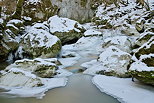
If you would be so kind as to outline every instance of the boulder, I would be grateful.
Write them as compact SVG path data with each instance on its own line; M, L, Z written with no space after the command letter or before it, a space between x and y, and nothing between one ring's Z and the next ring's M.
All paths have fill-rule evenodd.
M142 45L142 46L138 48L138 50L134 53L133 60L134 62L131 64L130 65L129 72L132 76L133 77L144 83L152 85L154 85L154 36L152 35L148 35L150 34L146 35L145 35L138 40L142 41L138 43L145 43L143 44ZM148 40L145 39L150 39Z
M56 15L57 16L50 17L48 21L49 26L50 30L50 32L57 36L61 41L63 45L66 44L72 43L77 41L78 39L82 37L85 30L82 25L77 22L78 21L71 20L67 18L63 18Z
M44 21L48 19L50 17L56 14L57 14L58 7L53 5L52 6L51 0L33 0L35 1L31 0L25 0L25 2L23 6L23 12L22 16L31 18L31 23L40 21Z
M35 25L31 27L25 35L23 35L23 39L20 44L20 47L21 45L23 51L22 53L26 56L33 58L39 57L44 58L55 57L60 52L61 48L61 41L55 36L51 34L48 31L44 30L48 28L45 28L44 24L40 23L39 24L35 24Z
M105 68L97 73L101 74L110 75L121 77L127 77L129 76L127 72L127 67L129 64L130 59L131 61L131 55L129 53L125 52L114 46L110 46L103 51L105 52L103 52L99 55L98 62L100 62L102 66L102 68Z
M132 76L133 77L144 83L152 85L154 85L154 54L151 54L147 55L142 55L139 60L132 63L129 69L129 72Z
M50 78L56 75L57 65L53 63L59 61L56 58L46 59L37 58L33 60L27 59L26 59L15 61L15 63L8 66L3 72L1 70L0 86L15 87L38 87L44 85L42 79L40 78Z

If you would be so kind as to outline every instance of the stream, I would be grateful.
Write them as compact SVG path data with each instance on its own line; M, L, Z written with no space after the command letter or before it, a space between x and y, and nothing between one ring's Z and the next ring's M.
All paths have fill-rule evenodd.
M91 82L92 76L83 74L77 72L81 69L85 69L80 66L80 65L85 62L95 59L98 57L96 54L86 53L86 55L81 53L79 53L82 58L77 61L73 66L68 67L64 68L74 73L72 76L68 77L68 84L64 87L56 88L48 91L44 97L43 99L29 98L13 97L8 95L0 94L0 103L120 103L116 99L110 96L105 93L100 92L98 88ZM1 90L0 90L1 93L3 91ZM1 68L2 70L2 67Z

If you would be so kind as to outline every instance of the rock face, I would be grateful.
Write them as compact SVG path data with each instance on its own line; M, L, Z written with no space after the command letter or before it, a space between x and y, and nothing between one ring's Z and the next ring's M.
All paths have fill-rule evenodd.
M112 75L122 77L126 77L128 76L127 71L127 67L129 64L130 58L131 60L131 55L129 53L121 51L121 50L114 46L109 46L111 47L108 47L105 51L101 53L98 59L99 63L100 61L102 65L102 67L105 69L103 70L97 73L100 73L98 74Z
M91 19L94 15L94 11L92 10L93 0L51 0L53 5L56 5L58 8L58 15L62 17L66 17L71 19L76 20L80 22L90 21Z
M82 25L81 25L76 21L66 18L63 18L56 15L57 16L50 17L48 21L50 32L57 36L61 41L63 45L68 43L71 42L69 43L76 41L80 38L82 37L83 33L85 30Z
M54 36L44 29L48 29L47 28L44 24L40 23L40 24L38 23L36 24L29 29L27 33L23 36L23 40L21 41L20 46L22 47L23 51L24 54L30 57L34 58L38 57L47 58L56 56L60 51L61 49L61 41L55 36Z
M28 87L38 87L44 85L41 79L42 78L50 78L56 74L57 66L57 65L52 62L57 62L57 59L53 58L54 59L42 59L38 58L33 60L25 59L16 61L15 63L8 66L2 74L0 80L0 84L1 86L14 87L21 87L19 86Z
M48 19L48 18L54 15L58 15L62 17L66 17L71 19L76 20L80 22L86 22L91 20L91 19L94 15L94 10L92 8L92 4L93 6L95 2L92 1L94 0L34 0L36 1L30 0L26 0L23 7L23 16L32 18L32 20L33 22L41 20L39 21L43 21Z
M51 2L51 0L33 0L35 1L31 0L26 0L23 7L23 14L21 14L25 17L29 17L31 18L31 22L44 21L48 19L50 17L56 14L57 14L58 7L57 6L53 6Z

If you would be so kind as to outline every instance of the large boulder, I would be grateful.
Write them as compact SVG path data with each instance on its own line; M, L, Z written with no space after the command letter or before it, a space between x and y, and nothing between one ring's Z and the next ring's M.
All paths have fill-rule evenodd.
M57 36L62 42L63 45L66 44L70 43L75 42L80 38L82 37L85 30L82 25L77 22L78 21L71 20L67 18L63 18L56 15L57 16L50 17L48 21L49 26L50 30L50 32Z
M60 52L61 48L61 41L55 36L49 33L46 29L47 29L45 25L41 23L38 23L36 24L30 28L26 34L24 36L23 34L23 39L20 44L21 47L23 52L22 53L26 56L28 56L32 58L40 57L45 58L54 57Z
M149 40L146 42L140 47L138 49L134 54L133 58L134 62L130 65L129 71L131 75L140 81L144 83L154 85L154 36L151 37L151 34L150 36L151 38L149 39L149 34L147 37L145 34L145 39L147 39L148 38ZM140 40L144 41L144 37L143 39ZM141 43L143 43L142 41Z
M139 60L132 63L129 69L129 71L132 76L133 77L144 83L152 85L154 85L154 54L151 54L147 55L142 55Z
M129 76L127 72L127 67L129 64L130 59L131 61L131 55L129 53L125 52L114 46L109 46L111 47L106 48L104 52L103 52L99 55L98 62L100 62L102 64L102 68L103 68L105 69L98 72L100 74L111 75L121 77L127 77Z

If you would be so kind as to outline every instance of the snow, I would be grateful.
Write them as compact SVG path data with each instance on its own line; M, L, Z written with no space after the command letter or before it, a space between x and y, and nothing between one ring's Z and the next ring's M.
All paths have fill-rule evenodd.
M77 32L81 32L78 28L74 27L76 26L80 28L83 28L83 26L78 23L78 22L67 18L63 18L56 15L54 16L49 18L48 21L50 27L50 31L51 33L60 32L69 32L71 30L75 30Z
M58 87L65 86L68 80L66 77L72 75L72 73L66 70L60 68L55 72L59 73L53 78L43 78L39 77L33 73L33 68L35 68L35 65L56 65L52 62L54 62L58 61L57 58L51 58L45 59L37 58L32 60L28 59L18 60L13 64L12 64L5 69L5 71L1 71L0 73L2 73L3 77L0 79L1 83L0 88L3 88L9 90L9 91L4 93L8 94L12 94L19 97L30 97L43 98L41 97L45 96L45 92L49 90L50 89ZM35 86L39 83L43 84L43 86ZM10 77L11 78L12 78L10 83ZM6 81L8 78L9 80L7 81ZM19 79L20 81L17 80ZM21 62L21 66L20 64ZM16 80L13 80L14 79Z
M90 29L84 32L84 36L91 36L89 35L96 36L94 35L98 36L96 35L102 35L102 33L101 32L94 29Z
M12 68L7 72L19 72L24 74L25 76L33 78L36 78L36 75L35 75L30 72L25 71L17 68Z
M83 72L83 74L96 75L96 73L102 70L106 70L108 69L104 67L103 64L102 64L96 60L91 60L91 61L83 63L81 66L84 67L88 68Z
M0 23L1 25L4 21L1 17L0 19Z
M142 71L154 71L154 67L149 67L144 63L140 61L135 61L137 62L132 63L129 69L129 70Z
M9 21L8 24L14 24L23 23L23 21L17 19L13 19Z
M27 33L22 37L27 38L31 39L30 40L30 43L31 47L36 47L34 46L41 47L45 47L43 46L47 47L51 47L60 39L55 36L49 33L49 32L42 29L34 29L33 27L28 31L28 35ZM38 43L34 42L37 41L38 41ZM28 41L23 41L26 42ZM25 38L24 40L26 40Z
M27 2L28 4L32 4L36 5L38 3L42 1L40 0L28 0Z
M43 84L45 84L44 86L40 87L26 88L28 87L19 87L21 88L17 87L8 88L6 87L2 87L8 90L11 90L8 92L4 92L7 94L13 94L20 97L35 97L40 99L44 97L42 96L45 96L45 92L49 90L54 88L59 87L65 86L68 80L67 78L52 78L48 79L42 79Z
M106 64L107 64L111 61L109 60L112 60L113 63L113 61L117 62L117 59L112 59L114 57L110 57L115 55L119 57L123 55L127 55L130 56L130 54L122 51L116 47L115 46L111 46L107 48L104 52L100 54L100 58L99 61L104 62Z
M31 21L33 19L30 17L23 16L23 19L29 21Z
M12 24L7 23L6 27L12 27L17 30L18 30L18 28Z
M93 84L94 84L99 88L101 92L104 92L118 99L120 102L125 103L152 103L153 100L154 102L154 88L146 85L141 84L137 82L132 82L130 78L119 78L108 76L100 75L95 76L92 80Z

